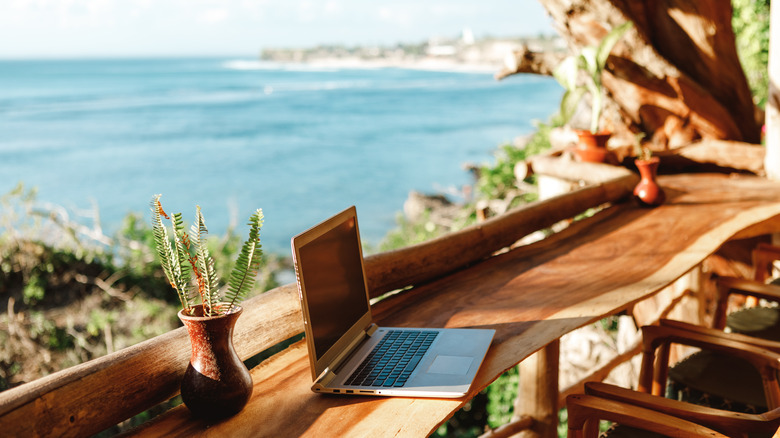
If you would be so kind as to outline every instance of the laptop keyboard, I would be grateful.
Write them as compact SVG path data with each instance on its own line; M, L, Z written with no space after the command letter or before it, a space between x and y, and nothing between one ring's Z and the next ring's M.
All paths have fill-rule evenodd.
M354 386L400 387L404 386L425 353L439 333L435 331L390 330L347 380L345 385Z

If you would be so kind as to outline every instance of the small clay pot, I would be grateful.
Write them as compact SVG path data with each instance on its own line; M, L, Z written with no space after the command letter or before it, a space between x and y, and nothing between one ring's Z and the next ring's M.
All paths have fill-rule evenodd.
M575 154L579 157L581 161L590 162L603 163L607 161L608 151L606 147L607 142L611 136L610 132L603 131L595 134L586 130L575 130L578 137L578 142L574 149Z
M644 160L635 160L635 164L640 174L641 179L635 188L633 193L635 197L642 206L653 207L663 204L665 200L665 194L662 188L657 184L656 180L657 168L660 162L659 157L651 157L650 159Z
M235 351L232 339L234 326L243 309L236 306L230 313L216 316L192 316L181 310L178 315L186 327L190 338L192 350L190 361L181 384L181 394L184 403L195 416L209 420L217 420L234 415L243 409L252 394L253 384L250 373ZM195 315L203 315L202 306L196 306L191 313Z

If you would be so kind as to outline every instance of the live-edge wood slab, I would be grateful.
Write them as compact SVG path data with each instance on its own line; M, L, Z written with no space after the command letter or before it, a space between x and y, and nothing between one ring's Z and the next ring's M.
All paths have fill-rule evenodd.
M305 345L301 341L252 369L255 389L247 408L233 418L210 425L192 417L184 406L175 409L136 432L145 436L355 436L428 436L470 398L507 370L560 336L605 316L613 314L667 286L694 267L730 238L780 230L780 185L760 178L702 174L665 176L659 179L667 195L667 204L650 210L629 202L613 206L543 241L514 249L426 285L419 286L378 303L373 310L377 323L388 326L457 327L484 327L496 329L494 341L467 398L453 400L320 395L310 391L311 379Z

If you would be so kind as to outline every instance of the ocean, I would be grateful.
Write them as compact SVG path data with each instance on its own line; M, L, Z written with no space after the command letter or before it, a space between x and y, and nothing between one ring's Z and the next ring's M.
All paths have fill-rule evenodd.
M195 204L200 205L212 235L218 235L234 222L243 236L244 223L255 208L263 208L266 220L260 236L266 251L288 254L290 237L352 204L357 206L364 241L376 245L392 227L410 191L451 192L473 182L463 163L493 163L496 148L532 131L532 120L545 120L556 111L562 90L552 79L527 74L497 81L487 72L451 72L390 68L333 68L279 64L237 59L103 59L85 60L0 61L0 194L8 192L19 182L38 189L38 199L76 211L98 208L103 229L110 235L130 211L148 216L149 200L158 192L167 211L182 212L189 223L195 215Z

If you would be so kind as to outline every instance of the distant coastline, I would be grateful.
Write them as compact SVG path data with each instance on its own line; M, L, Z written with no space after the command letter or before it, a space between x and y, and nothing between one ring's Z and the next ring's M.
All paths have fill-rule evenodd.
M523 46L536 51L564 50L566 46L560 37L543 35L536 37L498 39L493 37L476 40L469 30L465 30L459 38L432 38L419 44L399 44L392 46L367 46L349 47L338 45L325 45L308 48L268 48L261 51L260 61L284 64L305 64L317 68L399 68L423 70L489 73L496 73L502 66L506 57L515 50Z

